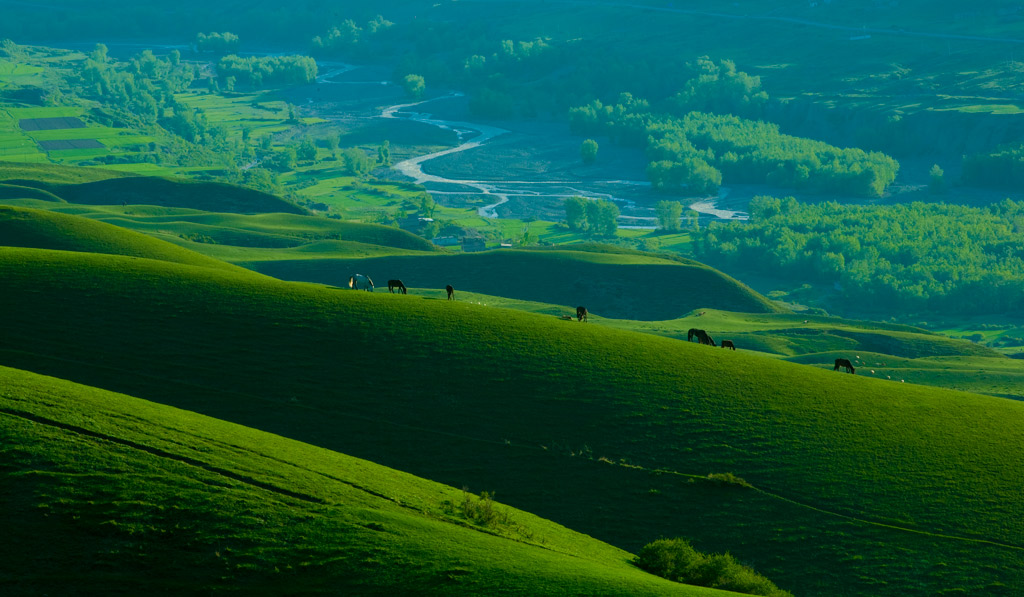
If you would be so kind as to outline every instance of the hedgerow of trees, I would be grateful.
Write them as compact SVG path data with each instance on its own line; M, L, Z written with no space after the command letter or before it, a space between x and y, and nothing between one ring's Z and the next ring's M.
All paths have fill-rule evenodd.
M1001 313L1024 308L1024 202L1004 201L986 208L927 203L881 206L842 205L834 202L807 205L790 198L756 197L749 206L750 222L744 223L714 224L694 234L694 249L698 259L720 267L768 270L800 282L820 282L839 285L841 296L854 304L882 305L902 312Z

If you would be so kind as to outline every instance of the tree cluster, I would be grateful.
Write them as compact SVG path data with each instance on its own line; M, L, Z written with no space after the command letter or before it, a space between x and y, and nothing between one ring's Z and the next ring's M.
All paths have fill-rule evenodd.
M617 219L620 213L619 208L612 201L590 199L578 196L574 196L564 200L564 206L566 213L566 223L571 230L597 236L603 236L607 237L614 236L617 230Z
M240 39L238 35L230 32L213 32L208 34L199 32L196 38L196 49L200 52L212 52L222 54L232 53L237 51L240 43Z
M774 186L859 196L879 197L895 178L899 165L894 159L879 152L868 152L858 149L840 149L824 142L782 134L776 124L740 118L734 115L691 111L682 116L653 111L648 102L623 93L616 104L606 105L597 100L570 110L570 127L578 134L604 134L623 144L645 146L649 163L646 174L655 188L670 191L684 190L695 194L714 193L723 182L768 184Z
M329 29L326 35L314 37L311 42L312 53L319 56L333 56L352 52L359 43L393 27L394 23L386 19L381 15L377 15L361 27L352 19L346 19L340 24Z
M963 162L963 181L973 185L997 188L1019 188L1024 187L1024 143L1004 145L988 153L965 156Z
M756 197L749 206L749 223L714 224L694 236L694 249L699 259L724 267L764 269L801 282L815 281L838 284L844 298L855 304L877 304L904 311L921 311L999 313L1024 308L1024 202L1005 201L987 208L925 203L888 206L857 206L834 203L804 204L790 198Z
M309 83L315 81L318 71L316 62L312 57L295 55L289 56L244 57L235 55L227 55L218 62L218 75L222 81L232 78L252 88L259 89Z

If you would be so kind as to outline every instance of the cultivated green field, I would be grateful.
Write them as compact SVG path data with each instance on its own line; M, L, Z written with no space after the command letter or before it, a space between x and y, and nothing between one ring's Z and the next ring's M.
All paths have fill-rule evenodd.
M796 594L930 595L961 591L1011 595L1024 583L1022 508L1019 496L1024 405L1018 402L843 374L732 351L510 310L422 297L346 291L200 267L107 255L11 248L1 250L0 363L162 402L357 456L476 492L497 491L498 498L632 551L660 536L687 536L705 551L729 551ZM710 473L734 473L756 489L701 480Z
M0 490L4 521L0 580L8 594L66 593L71 586L80 594L132 595L148 592L278 594L487 594L718 595L722 592L676 584L645 573L630 564L630 554L527 513L497 504L488 505L494 520L486 521L464 505L486 505L476 496L359 459L185 411L18 370L0 367L0 444L5 482Z

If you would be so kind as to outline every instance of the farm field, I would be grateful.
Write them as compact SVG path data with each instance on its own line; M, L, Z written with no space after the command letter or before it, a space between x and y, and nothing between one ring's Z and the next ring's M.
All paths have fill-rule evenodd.
M911 583L929 593L954 586L996 592L1019 583L1014 486L1008 474L1021 447L1005 422L1024 416L1019 402L840 374L745 353L726 351L590 324L563 323L553 317L422 297L348 292L207 268L107 255L10 248L2 250L2 272L9 285L1 312L7 333L0 355L3 363L198 411L357 456L388 450L383 464L478 491L496 491L500 499L632 550L660 534L686 535L708 550L733 552L785 588L799 592L907 594ZM698 481L709 473L735 473L757 490ZM978 452L1000 472L960 477L953 472L973 463ZM75 291L75 310L55 306L53 284ZM978 559L998 564L979 575ZM533 412L529 423L514 415ZM899 478L900 492L887 490Z

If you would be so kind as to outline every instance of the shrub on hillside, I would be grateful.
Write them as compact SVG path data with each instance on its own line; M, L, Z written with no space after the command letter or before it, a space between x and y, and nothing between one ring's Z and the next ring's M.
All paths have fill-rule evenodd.
M708 587L741 593L774 597L792 597L791 593L780 589L769 580L748 567L741 564L730 554L704 554L696 550L685 540L678 538L657 540L643 547L634 561L637 566L651 573L676 582Z

